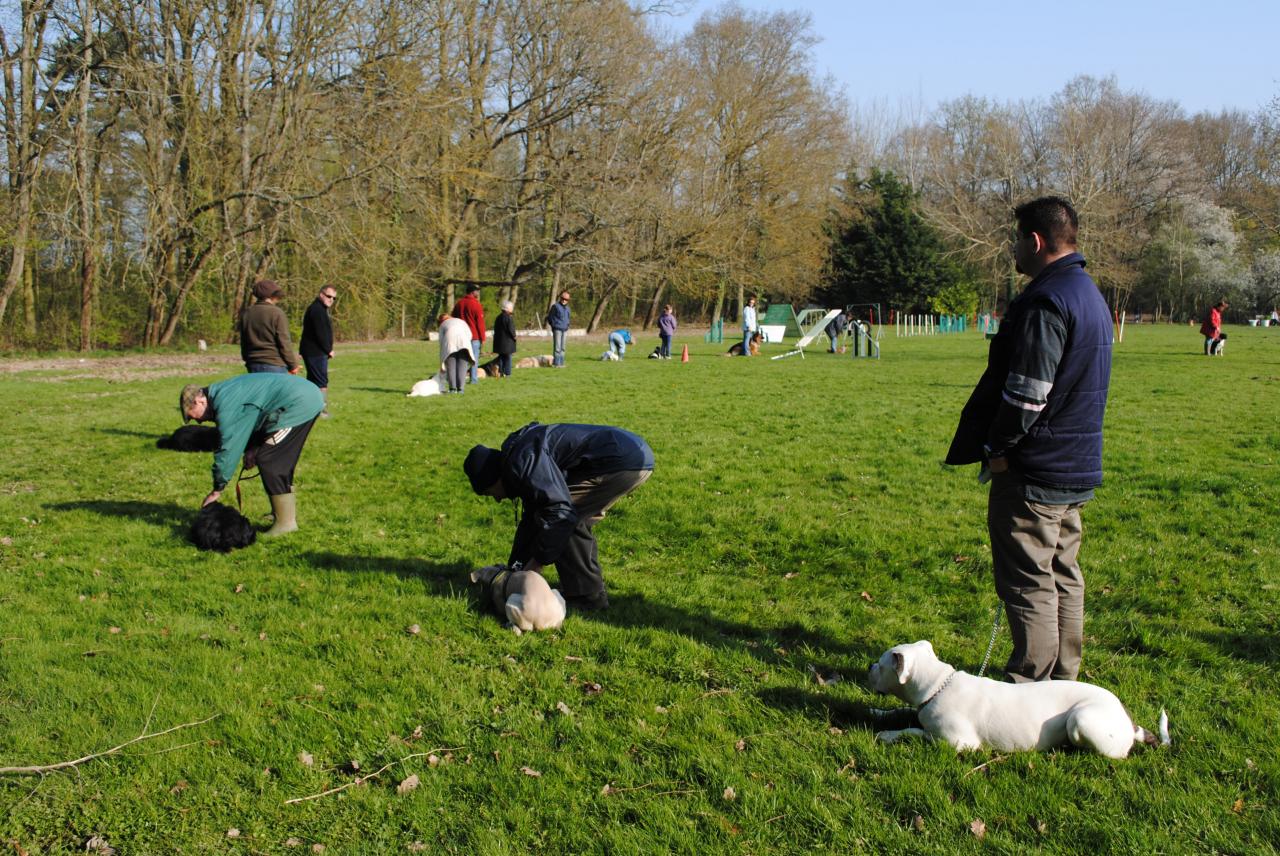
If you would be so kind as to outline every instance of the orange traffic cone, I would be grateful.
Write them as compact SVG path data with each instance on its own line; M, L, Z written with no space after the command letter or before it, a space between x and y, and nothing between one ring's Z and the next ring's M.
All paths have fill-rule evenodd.
M687 344L685 344L682 349L681 362L684 363L689 363L689 353Z

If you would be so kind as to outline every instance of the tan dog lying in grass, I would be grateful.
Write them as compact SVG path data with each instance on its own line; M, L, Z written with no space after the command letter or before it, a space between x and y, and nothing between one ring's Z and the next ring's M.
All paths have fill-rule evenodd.
M553 355L544 355L525 357L515 361L514 368L552 367L553 363Z
M508 624L518 636L524 631L554 629L560 627L566 615L566 604L560 592L552 588L538 572L510 571L506 565L490 565L472 572L470 578L473 583L480 582L484 584L496 611L506 617Z

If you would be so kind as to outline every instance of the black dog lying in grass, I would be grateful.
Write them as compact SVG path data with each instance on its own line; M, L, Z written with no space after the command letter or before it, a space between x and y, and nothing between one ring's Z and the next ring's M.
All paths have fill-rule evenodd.
M220 446L220 436L217 427L196 425L187 425L178 428L171 435L159 438L156 443L158 448L184 452L216 452Z
M190 530L190 539L200 549L228 553L233 550L251 545L256 541L256 531L248 520L233 507L215 502L202 507Z
M232 507L217 502L202 507L189 532L190 539L199 549L228 553L233 550L249 546L255 542L257 534L249 520ZM220 434L216 427L193 425L179 427L169 436L159 438L156 444L158 448L184 452L215 452L221 447ZM251 460L252 450L245 453L245 468L252 468L255 464Z

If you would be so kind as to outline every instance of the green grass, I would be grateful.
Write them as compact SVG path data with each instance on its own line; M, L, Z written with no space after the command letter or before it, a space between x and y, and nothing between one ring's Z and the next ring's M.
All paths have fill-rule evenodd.
M1116 762L1077 752L957 755L941 744L879 746L865 724L865 665L889 645L929 637L943 658L974 671L983 656L995 604L984 524L985 495L972 470L940 466L958 413L986 360L979 334L884 340L884 358L721 359L721 347L690 340L691 363L645 361L644 341L620 365L596 362L601 342L571 344L568 370L527 370L450 397L404 398L435 358L434 343L342 347L332 365L333 419L317 424L298 469L300 533L226 556L197 554L183 534L209 484L209 457L157 451L153 439L177 426L176 393L187 379L212 381L238 371L230 353L149 359L129 368L99 360L0 375L0 765L48 764L103 750L142 733L219 717L46 777L0 776L0 850L77 853L96 834L123 853L296 853L318 842L330 853L406 852L415 841L441 853L1023 853L1266 853L1280 841L1280 703L1276 486L1280 479L1280 330L1233 329L1227 357L1204 359L1194 329L1130 327L1116 354L1106 436L1107 483L1085 511L1086 678L1114 690L1142 725L1169 709L1175 745ZM658 457L654 477L597 527L613 608L597 616L570 615L560 632L514 636L483 610L465 578L470 567L504 559L513 527L511 507L472 496L460 468L466 451L532 420L616 423L646 436ZM284 803L352 782L351 761L381 776L314 801ZM245 483L245 512L258 519L269 510L259 484ZM401 795L395 785L413 773L421 786ZM820 685L809 667L844 680Z

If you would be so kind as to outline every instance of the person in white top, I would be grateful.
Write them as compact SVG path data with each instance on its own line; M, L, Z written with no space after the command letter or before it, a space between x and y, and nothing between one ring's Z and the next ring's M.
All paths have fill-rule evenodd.
M444 313L439 316L440 370L445 373L449 393L464 393L463 386L469 367L476 362L471 343L471 330L467 322Z
M750 356L750 342L752 335L757 328L756 296L750 296L747 301L742 312L743 346L742 356Z

